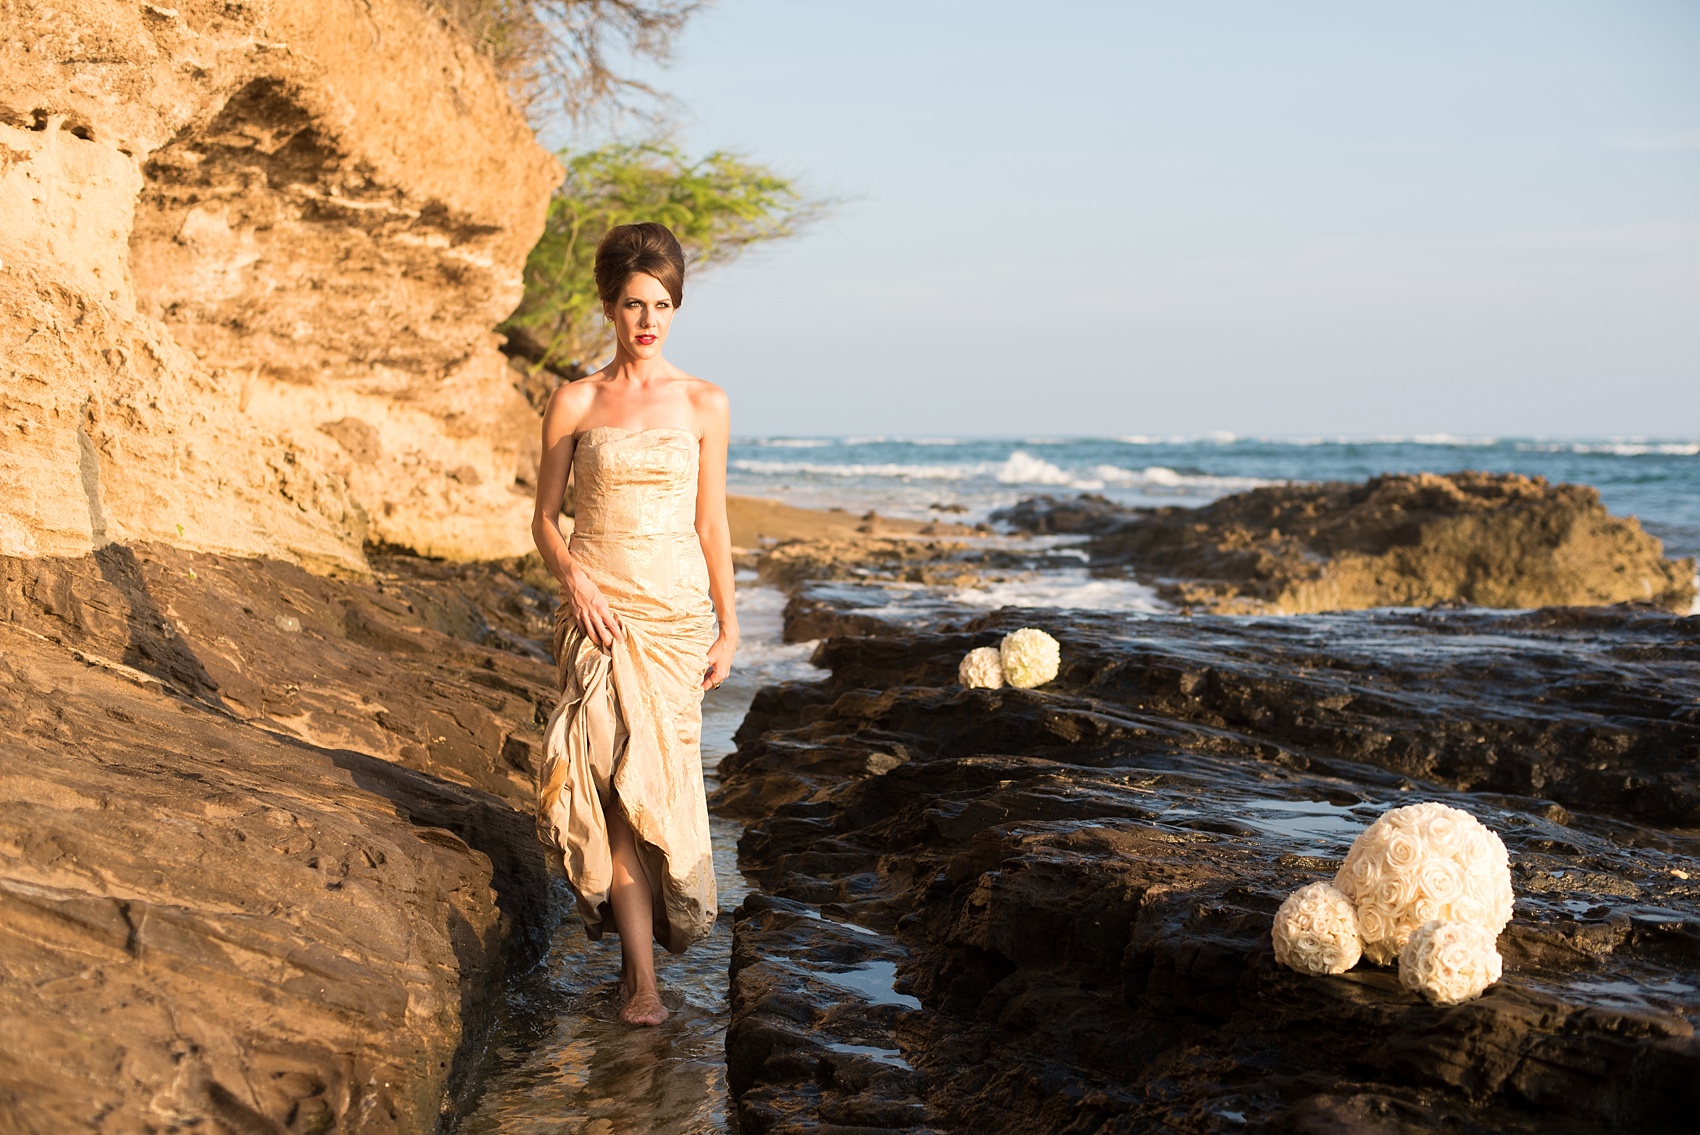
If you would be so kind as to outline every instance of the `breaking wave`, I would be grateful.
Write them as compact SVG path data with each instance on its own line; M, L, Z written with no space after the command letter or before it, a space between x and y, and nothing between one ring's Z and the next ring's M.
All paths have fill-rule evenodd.
M777 477L824 477L850 479L894 479L902 481L991 481L1008 486L1036 486L1091 491L1108 487L1147 488L1179 492L1198 491L1217 494L1277 483L1268 479L1181 472L1166 466L1154 465L1135 470L1105 463L1071 470L1017 448L1002 462L942 463L843 463L750 459L734 460L731 467L740 473Z

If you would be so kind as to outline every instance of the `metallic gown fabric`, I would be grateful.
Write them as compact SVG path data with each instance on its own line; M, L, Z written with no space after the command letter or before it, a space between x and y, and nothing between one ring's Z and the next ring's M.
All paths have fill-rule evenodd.
M599 938L611 914L607 901L613 873L603 806L617 801L636 834L655 904L655 937L675 954L709 934L716 917L716 894L700 755L701 685L716 627L705 563L694 526L699 442L690 432L675 427L640 431L600 426L580 434L574 451L574 527L569 546L576 563L596 582L622 624L625 640L604 652L582 633L564 601L556 612L555 647L562 696L547 726L539 783L538 828L544 839L559 849L591 938Z

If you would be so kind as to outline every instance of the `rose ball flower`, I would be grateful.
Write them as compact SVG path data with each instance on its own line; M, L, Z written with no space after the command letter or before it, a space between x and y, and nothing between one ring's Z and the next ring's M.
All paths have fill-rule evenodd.
M1019 688L1032 688L1050 681L1056 677L1060 666L1060 647L1056 639L1038 628L1021 628L1005 636L998 649L1004 678L1009 685Z
M1473 922L1435 919L1426 922L1413 931L1399 955L1399 978L1402 985L1431 1003L1443 1006L1455 1005L1475 998L1502 976L1502 960L1496 948L1496 934Z
M958 677L960 685L970 688L1001 688L1004 684L1003 666L999 648L988 646L971 650L964 656L959 665Z
M1356 912L1349 898L1327 882L1314 882L1298 889L1285 900L1275 915L1272 938L1277 961L1301 973L1320 975L1344 973L1358 963L1361 955L1361 940Z
M1365 957L1378 966L1393 962L1418 927L1433 920L1460 921L1479 926L1494 940L1511 918L1513 900L1507 851L1498 836L1466 812L1435 801L1388 810L1357 838L1337 874L1333 884L1355 904Z

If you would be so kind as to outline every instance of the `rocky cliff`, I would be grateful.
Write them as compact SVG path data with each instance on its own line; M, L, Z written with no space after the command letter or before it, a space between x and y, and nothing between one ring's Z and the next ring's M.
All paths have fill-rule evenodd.
M223 0L162 5L95 0L59 5L3 0L0 6L0 479L0 554L76 555L115 541L159 540L191 548L281 557L321 569L364 570L362 542L381 541L453 558L509 554L525 545L535 415L513 389L490 328L517 303L522 265L560 170L534 139L489 66L430 7L411 0Z
M488 63L424 0L196 0L175 4L0 0L0 792L0 1130L56 1135L68 1131L415 1132L435 1130L469 1088L468 1060L489 1030L504 972L539 957L554 919L548 863L530 823L531 759L555 691L547 650L551 596L523 584L518 563L459 565L367 551L385 543L451 559L488 559L526 547L537 417L513 387L491 329L518 301L521 267L560 169L537 145Z

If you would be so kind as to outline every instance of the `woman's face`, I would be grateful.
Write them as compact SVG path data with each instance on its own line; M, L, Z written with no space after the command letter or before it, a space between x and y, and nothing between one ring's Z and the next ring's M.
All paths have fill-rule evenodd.
M675 309L669 294L659 280L647 274L633 273L625 282L618 300L604 308L613 323L618 343L625 353L640 360L652 359L661 355Z

